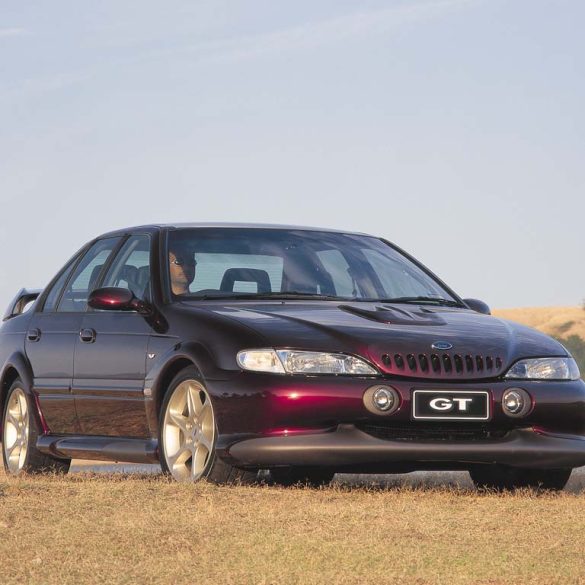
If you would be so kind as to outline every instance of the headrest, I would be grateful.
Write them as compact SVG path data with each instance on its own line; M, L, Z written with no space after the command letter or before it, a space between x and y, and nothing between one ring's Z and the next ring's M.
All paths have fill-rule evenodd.
M265 270L248 268L230 268L224 273L219 290L226 291L233 291L235 282L255 282L257 285L257 293L267 293L271 292L271 286L269 276Z

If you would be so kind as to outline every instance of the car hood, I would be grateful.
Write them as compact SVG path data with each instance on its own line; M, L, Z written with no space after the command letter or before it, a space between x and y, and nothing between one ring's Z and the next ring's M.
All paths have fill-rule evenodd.
M252 329L265 340L266 346L342 352L363 356L385 373L406 377L467 379L490 378L500 376L517 360L530 357L563 356L567 354L562 345L551 338L532 329L504 320L465 309L403 304L316 302L307 301L249 302L211 303L204 308L223 318L236 321ZM440 350L431 347L439 342L453 347Z

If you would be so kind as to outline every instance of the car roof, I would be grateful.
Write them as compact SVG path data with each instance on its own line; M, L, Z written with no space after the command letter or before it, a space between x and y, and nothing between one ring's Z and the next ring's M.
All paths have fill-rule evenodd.
M141 225L120 229L102 234L99 238L116 236L140 232L153 232L165 229L169 230L191 228L219 228L242 229L276 229L302 231L312 231L319 232L340 233L352 235L371 236L371 234L328 228L274 224L248 223L210 222L200 222L196 223L178 223Z

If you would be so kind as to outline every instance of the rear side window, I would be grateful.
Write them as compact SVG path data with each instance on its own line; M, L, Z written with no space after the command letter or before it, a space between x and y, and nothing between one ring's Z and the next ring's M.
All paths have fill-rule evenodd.
M97 242L89 249L76 268L69 282L61 299L57 310L60 312L81 312L85 311L89 294L95 287L101 273L112 252L119 242L121 238L117 237L115 238L106 238Z
M416 296L442 296L442 291L434 283L424 276L420 270L406 263L394 258L389 254L385 256L380 252L376 250L363 249L362 252L376 273L381 282L387 296L391 297Z
M125 288L131 290L138 299L147 300L150 298L150 237L146 235L137 235L129 238L121 248L103 280L103 287L112 287Z
M58 301L62 290L68 278L72 271L79 256L76 256L62 272L51 288L47 296L46 297L42 311L45 312L50 312L55 310L57 302Z
M335 294L340 296L355 297L357 294L357 285L355 279L351 274L350 267L342 253L338 250L323 250L316 253L333 285L334 290L325 291L330 294ZM325 287L321 286L317 292L325 292L320 289Z

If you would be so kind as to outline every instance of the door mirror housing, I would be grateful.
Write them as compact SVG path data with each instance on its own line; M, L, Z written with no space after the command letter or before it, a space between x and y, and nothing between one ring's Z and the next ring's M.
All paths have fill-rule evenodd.
M491 315L491 310L489 306L484 302L480 300L476 299L463 299L464 303L471 309L477 312L482 314Z
M105 287L93 290L90 294L88 300L88 306L95 309L101 310L134 311L144 314L149 312L149 304L137 298L132 291L124 288L114 287Z

